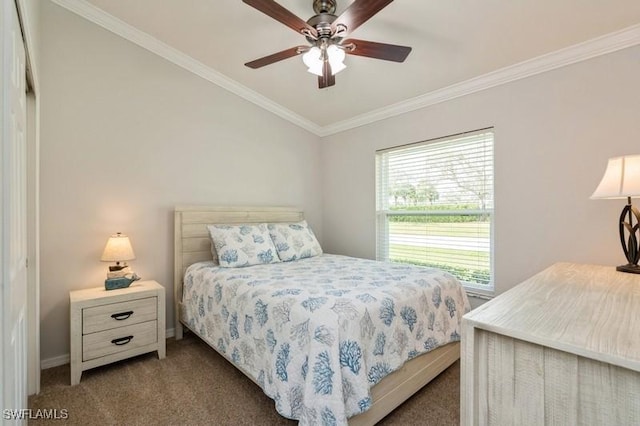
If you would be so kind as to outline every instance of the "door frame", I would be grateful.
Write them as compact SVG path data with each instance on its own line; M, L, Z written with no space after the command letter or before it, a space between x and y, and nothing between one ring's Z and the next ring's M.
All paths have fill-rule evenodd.
M14 0L16 5L25 47L26 58L27 88L27 121L26 126L27 136L27 252L28 258L27 281L27 324L28 340L27 344L28 356L27 364L28 372L27 382L29 395L40 393L40 373L41 369L40 348L40 269L39 218L40 214L39 201L40 137L40 109L38 67L36 55L36 39L38 32L39 0Z
M0 143L2 152L1 161L2 188L0 214L1 218L2 278L0 303L2 311L1 325L2 331L2 372L0 380L0 395L5 409L27 409L29 341L28 327L29 323L28 286L27 185L27 113L26 94L29 90L27 86L26 51L17 5L14 0L2 0L0 38L2 58L1 63L3 78L0 93L2 108L0 113L1 129ZM25 424L23 416L17 416L17 424Z

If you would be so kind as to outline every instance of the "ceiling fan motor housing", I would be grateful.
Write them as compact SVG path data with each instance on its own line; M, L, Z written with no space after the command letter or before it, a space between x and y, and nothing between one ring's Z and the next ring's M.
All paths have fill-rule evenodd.
M338 18L334 13L336 9L336 0L313 0L313 8L316 14L307 21L309 25L316 29L318 37L317 39L307 36L307 40L314 45L319 39L327 39L333 36L333 30L331 24Z
M308 24L316 29L318 35L318 39L325 38L329 38L333 35L332 30L331 24L337 19L337 16L329 13L320 13L310 18L307 22ZM312 43L315 41L312 37L307 37L307 40Z

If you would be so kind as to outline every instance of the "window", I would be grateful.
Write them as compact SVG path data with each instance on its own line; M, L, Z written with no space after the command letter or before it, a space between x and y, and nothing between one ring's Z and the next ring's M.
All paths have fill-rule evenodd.
M377 259L381 260L434 267L448 271L459 278L467 288L493 291L492 229L493 224L493 129L485 129L478 131L377 151L376 159Z

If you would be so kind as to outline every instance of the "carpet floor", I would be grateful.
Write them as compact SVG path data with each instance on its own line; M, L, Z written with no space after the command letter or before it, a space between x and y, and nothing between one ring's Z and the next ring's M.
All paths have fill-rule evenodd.
M69 364L42 371L41 393L29 398L29 406L32 410L47 409L67 410L68 418L64 420L31 419L28 424L85 425L293 425L297 423L277 415L274 404L257 386L201 340L189 334L182 340L168 339L167 344L167 358L158 361L155 352L83 372L80 385L70 387ZM459 424L459 389L460 367L458 361L379 423L383 426L409 425L444 426Z

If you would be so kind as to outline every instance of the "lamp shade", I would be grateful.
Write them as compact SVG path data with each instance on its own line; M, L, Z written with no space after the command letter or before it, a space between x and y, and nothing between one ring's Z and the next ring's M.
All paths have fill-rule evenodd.
M302 57L304 63L308 68L308 72L319 76L323 76L322 69L323 64L322 57L322 52L320 48L314 46L305 53Z
M345 54L344 50L340 48L336 45L330 45L327 49L327 53L328 59L330 63L332 72L334 75L345 69L347 65L344 65Z
M308 72L319 76L323 76L323 67L325 59L330 62L332 76L347 68L345 64L344 65L345 54L344 50L333 44L332 44L326 47L326 51L316 46L309 49L302 57L303 62L308 68Z
M136 259L129 239L126 235L119 233L116 234L111 236L108 240L101 257L101 261L112 262L117 262Z
M633 197L640 197L640 155L629 155L627 156L615 157L609 159L603 178L590 198L594 199L609 199Z

